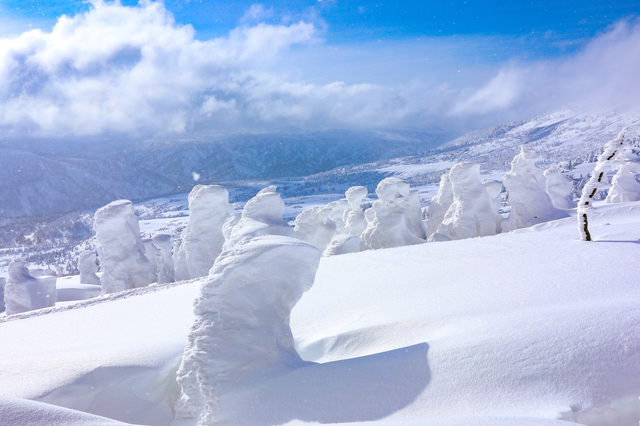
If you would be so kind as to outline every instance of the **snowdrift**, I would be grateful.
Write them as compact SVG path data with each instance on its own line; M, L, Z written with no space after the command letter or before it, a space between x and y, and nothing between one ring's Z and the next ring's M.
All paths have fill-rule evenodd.
M228 390L224 414L227 424L282 424L335 423L383 425L563 425L562 419L593 425L638 425L640 413L640 288L637 284L637 261L640 257L640 203L598 205L591 223L595 242L581 242L574 217L494 236L357 253L322 258L314 285L292 310L291 325L297 351L306 362L280 376L247 378L240 387ZM31 399L131 423L159 425L188 425L189 421L174 421L172 407L180 392L174 379L193 319L193 302L204 279L131 290L71 305L20 315L0 323L0 339L6 343L0 353L0 396Z

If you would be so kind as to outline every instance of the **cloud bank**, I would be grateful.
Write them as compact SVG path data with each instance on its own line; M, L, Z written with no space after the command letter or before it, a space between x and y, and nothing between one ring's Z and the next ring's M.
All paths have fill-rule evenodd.
M564 104L577 103L593 107L640 103L640 85L636 84L640 62L640 23L625 21L588 43L578 54L553 61L513 62L501 66L490 61L477 67L485 72L457 79L442 72L436 79L428 66L414 65L404 79L394 68L400 66L388 44L378 55L367 53L367 66L376 68L376 74L359 69L358 54L342 57L350 71L341 81L315 83L292 68L290 58L307 59L316 67L315 74L335 74L331 61L314 61L314 53L327 48L320 29L311 22L300 21L277 25L258 22L272 12L258 6L251 7L237 28L224 37L203 41L195 40L193 27L177 25L161 3L147 1L134 8L95 0L90 11L71 17L62 16L50 33L35 29L12 39L0 39L0 126L6 134L48 137L79 137L99 135L126 135L134 137L171 136L181 137L191 133L258 130L405 127L450 126L482 126L527 117ZM373 76L387 74L397 76L395 81L381 81ZM455 64L457 60L444 58L440 61Z

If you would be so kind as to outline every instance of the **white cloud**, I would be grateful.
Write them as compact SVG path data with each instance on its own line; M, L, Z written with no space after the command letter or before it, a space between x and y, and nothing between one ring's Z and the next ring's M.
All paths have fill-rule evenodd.
M540 112L560 105L567 104L589 109L604 109L614 107L625 107L636 108L640 107L640 85L638 81L640 74L640 21L622 21L588 43L583 49L569 57L523 64L511 64L501 69L495 77L468 97L459 101L452 111L453 115L474 115L501 114L507 111L515 111L519 114Z
M527 63L511 61L505 67L491 58L488 47L505 41L485 38L453 38L332 46L320 40L321 32L314 24L300 20L286 25L248 24L250 16L255 22L269 13L258 5L250 9L243 24L224 37L205 41L195 40L193 27L177 25L161 3L147 1L134 8L96 0L89 12L60 19L50 33L35 29L13 38L0 39L0 127L19 135L56 136L80 136L110 134L144 136L259 129L265 130L295 127L309 129L398 127L435 125L461 130L523 118L571 102L598 105L619 102L638 104L640 86L636 83L640 60L640 25L625 22L593 40L581 51L568 58Z

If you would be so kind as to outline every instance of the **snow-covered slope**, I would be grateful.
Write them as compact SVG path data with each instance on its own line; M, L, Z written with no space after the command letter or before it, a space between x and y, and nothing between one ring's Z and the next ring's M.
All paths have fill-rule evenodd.
M409 424L446 425L553 425L558 417L593 425L636 425L640 417L640 295L636 266L640 253L640 203L601 205L592 220L594 243L580 242L575 217L496 236L349 254L322 259L313 288L305 294L292 313L291 325L299 352L310 364L226 395L229 424L277 424L338 423L382 425ZM173 380L193 317L192 307L200 282L194 281L136 290L20 316L0 324L0 339L6 343L0 353L0 395L33 399L130 422L167 425L172 419L171 406L178 392Z

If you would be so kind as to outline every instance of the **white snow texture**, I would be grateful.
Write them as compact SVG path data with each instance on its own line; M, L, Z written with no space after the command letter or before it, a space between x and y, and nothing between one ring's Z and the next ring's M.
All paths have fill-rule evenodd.
M195 306L196 320L191 330L178 374L178 381L182 389L182 395L176 405L176 418L199 417L199 425L209 425L225 417L219 411L224 411L225 393L241 383L243 379L257 373L262 377L303 364L294 347L294 343L289 324L290 312L304 292L311 288L319 262L321 253L315 247L294 238L268 235L240 241L233 249L224 252L216 261L207 280L203 285Z
M9 276L8 282L4 288L4 296L5 310L7 315L12 315L38 309L54 306L57 299L56 280L56 276L48 276L36 277L32 276L24 262L20 260L15 260L10 263L8 270Z
M175 280L185 280L200 277L207 275L215 260L222 250L225 240L222 230L223 225L229 217L231 210L228 191L223 187L218 185L198 185L193 188L188 197L189 209L189 220L182 237L182 242L175 255Z
M149 285L149 267L150 263L144 253L145 252L140 235L138 219L134 214L132 201L126 200L117 200L97 210L94 217L94 227L96 234L98 256L100 260L103 273L101 277L101 282L103 293L113 293L133 288L143 287Z
M100 278L95 274L98 272L97 255L96 250L85 250L79 254L78 259L78 265L77 267L80 272L80 283L87 284L94 284L101 285Z

